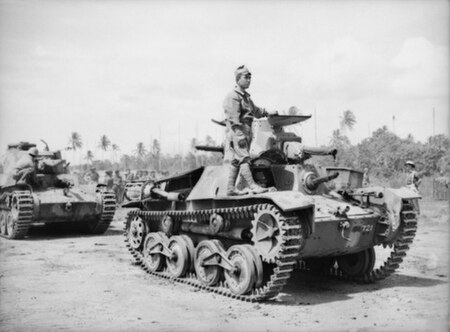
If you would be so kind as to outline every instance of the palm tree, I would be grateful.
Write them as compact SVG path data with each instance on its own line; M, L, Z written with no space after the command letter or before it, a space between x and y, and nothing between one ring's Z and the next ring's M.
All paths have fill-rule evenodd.
M147 153L147 151L143 142L138 142L136 146L135 154L138 158L142 159Z
M340 128L344 133L347 128L351 130L352 130L354 125L357 121L356 122L356 118L353 112L349 110L347 110L343 112L343 116L340 117L341 121L340 122Z
M116 155L117 153L120 149L118 145L114 143L111 145L112 151L113 162L115 162L117 158L116 158L117 156Z
M99 146L99 148L103 151L102 155L102 159L104 159L104 152L108 150L109 146L111 145L111 141L110 140L106 135L102 135L100 139Z
M151 149L151 153L154 160L155 160L155 164L154 167L155 167L157 171L159 171L161 167L160 166L160 157L161 149L159 141L156 139L154 139L152 143Z
M69 140L69 147L73 152L73 161L75 164L75 158L76 150L81 148L83 146L82 139L80 134L76 132L72 132L70 137ZM81 161L80 163L80 168L81 166Z

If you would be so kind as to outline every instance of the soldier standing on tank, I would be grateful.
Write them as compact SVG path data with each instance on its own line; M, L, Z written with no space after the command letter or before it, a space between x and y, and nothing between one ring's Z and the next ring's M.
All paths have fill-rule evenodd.
M240 171L250 190L254 193L261 193L267 191L267 188L263 188L256 184L253 178L250 168L250 157L249 150L252 137L252 130L251 126L254 118L259 118L269 116L265 109L257 107L250 98L250 94L245 91L249 88L251 81L251 74L249 70L246 66L242 65L236 69L235 73L236 87L226 97L223 103L223 106L226 118L226 124L228 132L227 138L229 141L231 150L233 154L231 162L227 188L227 195L237 195L242 194L235 187L237 177Z
M37 160L38 153L38 149L34 147L28 150L26 154L25 154L16 162L15 169L16 172L13 178L16 180L16 183L26 183L31 184L33 181L33 176L35 172L38 167L38 158Z

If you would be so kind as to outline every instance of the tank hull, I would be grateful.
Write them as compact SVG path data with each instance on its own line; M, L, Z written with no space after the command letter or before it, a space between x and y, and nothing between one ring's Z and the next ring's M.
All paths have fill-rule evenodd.
M319 272L357 281L375 281L385 278L397 269L412 242L417 226L417 216L410 203L419 196L408 191L379 188L349 192L347 196L335 194L320 186L313 191L305 191L302 186L303 179L311 173L311 168L306 169L295 165L276 165L265 170L272 175L271 180L278 190L240 196L226 196L227 165L197 169L156 183L157 190L147 190L149 194L140 201L131 203L130 207L139 208L129 213L125 225L125 241L132 255L145 270L154 275L183 282L221 294L247 301L260 301L275 296L286 283L292 271L298 267L311 272ZM253 275L252 287L246 288L247 284L240 279L236 281L230 275L234 270L229 266L234 262ZM178 276L170 267L177 247L184 248L176 261L195 265ZM392 247L387 259L375 267L374 247ZM223 273L218 278L226 283L214 283L216 275L212 271ZM232 286L236 283L246 291L237 290ZM212 278L212 283L204 278L204 274ZM163 263L154 265L155 260ZM259 264L262 272L258 273Z
M66 192L62 189L50 189L50 190L38 192L33 192L34 211L33 221L41 223L42 222L48 223L59 222L79 222L98 218L102 213L102 198L94 193L90 193L77 189L72 189Z
M13 187L0 188L0 194L2 198L0 201L0 236L10 239L23 239L27 235L29 227L35 224L62 224L78 225L83 232L94 234L100 234L106 231L113 219L116 207L115 194L105 190L98 190L92 193L78 189L51 189L33 192L30 186L11 186Z

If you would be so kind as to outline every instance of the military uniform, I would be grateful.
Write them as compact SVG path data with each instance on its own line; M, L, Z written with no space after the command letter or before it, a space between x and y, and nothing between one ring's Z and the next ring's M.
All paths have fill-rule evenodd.
M421 182L421 180L418 174L415 169L415 163L411 161L407 161L405 164L405 165L410 166L409 173L407 179L407 185L414 185L414 186L417 190Z
M39 154L36 148L30 148L28 152L23 155L16 163L15 168L16 173L13 178L18 182L23 182L31 184L36 168L36 161L35 157Z
M259 118L267 116L267 112L262 108L257 107L250 98L250 94L237 87L227 95L223 103L224 112L225 112L227 128L229 133L230 146L233 152L232 163L237 166L245 162L249 162L250 157L249 150L252 137L252 132L251 125L254 118Z
M112 171L106 171L105 173L104 184L106 185L107 189L113 190L114 182L112 175Z
M417 172L414 170L413 170L408 174L407 181L407 185L413 185L418 189L420 183L420 179Z
M93 183L98 183L99 181L99 174L95 169L91 169L90 177L90 181L95 182Z

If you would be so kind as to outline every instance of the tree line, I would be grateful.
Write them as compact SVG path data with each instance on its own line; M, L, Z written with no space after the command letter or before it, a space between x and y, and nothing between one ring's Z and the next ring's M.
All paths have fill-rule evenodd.
M316 162L323 166L336 166L349 167L362 170L366 167L373 176L389 178L404 170L404 163L408 160L413 160L420 174L424 176L435 175L442 173L450 173L450 141L448 137L442 134L429 137L426 142L417 142L411 134L405 138L401 138L384 126L373 131L370 137L365 138L359 144L352 144L347 135L348 131L352 130L357 121L352 111L348 110L343 112L340 118L340 126L332 132L329 146L337 148L338 152L335 161L328 158L313 158L310 162ZM202 166L217 165L222 162L222 155L218 153L197 151L194 146L198 145L221 146L208 135L201 143L195 138L191 139L189 152L182 154L174 154L164 153L158 140L154 139L148 144L137 142L135 148L131 154L121 153L119 145L113 142L105 135L101 135L97 143L101 155L95 155L91 149L80 154L79 165L71 165L72 170L85 171L94 166L99 170L108 170L143 169L172 174ZM69 137L68 144L65 150L71 150L75 156L76 152L82 152L83 142L81 135L76 132L72 132ZM290 108L287 114L298 114L298 109Z

